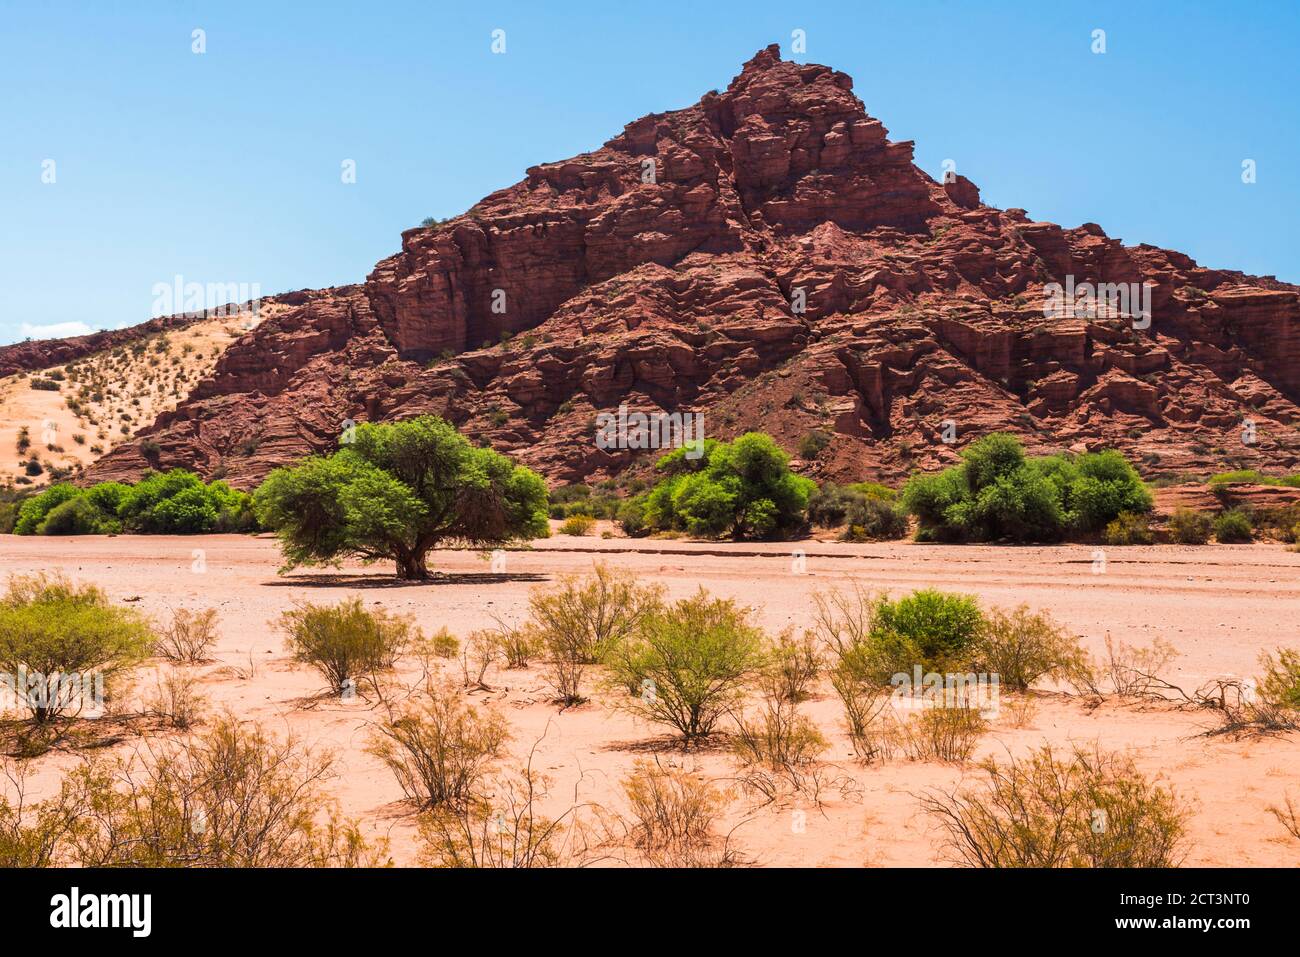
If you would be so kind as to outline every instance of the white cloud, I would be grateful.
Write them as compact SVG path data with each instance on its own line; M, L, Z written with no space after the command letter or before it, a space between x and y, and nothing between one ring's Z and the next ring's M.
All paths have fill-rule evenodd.
M82 322L73 321L46 325L33 325L26 323L21 324L21 338L46 339L54 339L85 335L96 330Z

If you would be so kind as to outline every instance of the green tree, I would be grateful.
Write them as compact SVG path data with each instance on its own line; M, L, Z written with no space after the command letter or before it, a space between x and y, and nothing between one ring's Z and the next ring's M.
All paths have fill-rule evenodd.
M702 537L768 538L792 531L802 523L815 482L790 472L788 457L768 434L748 433L727 444L706 440L700 456L691 459L686 448L677 449L661 458L655 467L667 477L639 500L639 524L650 530L683 530Z
M261 525L277 532L285 560L283 571L301 565L336 565L346 556L368 561L392 560L399 578L414 580L428 577L427 553L440 543L457 542L480 548L522 538L543 537L548 533L546 487L538 475L494 451L473 446L448 423L434 416L387 424L362 424L355 429L355 439L330 456L312 456L296 467L274 470L254 495L254 508Z

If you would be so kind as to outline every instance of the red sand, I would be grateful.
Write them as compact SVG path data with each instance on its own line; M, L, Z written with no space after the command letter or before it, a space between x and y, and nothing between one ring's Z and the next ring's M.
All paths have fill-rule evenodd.
M1095 575L1091 546L1021 548L822 543L725 545L558 536L506 555L505 576L493 575L485 556L465 551L435 552L429 564L449 577L420 585L397 584L386 567L309 570L278 577L279 554L272 539L235 536L30 538L0 537L0 575L54 568L102 586L115 601L140 596L135 607L161 617L178 606L219 609L221 638L214 663L199 668L212 705L340 750L340 776L331 784L346 813L391 839L395 861L409 864L417 851L413 818L391 773L362 749L377 711L332 700L303 704L323 686L315 672L288 659L272 620L296 601L334 601L351 594L414 618L427 634L444 625L461 638L499 616L508 622L523 619L528 591L565 572L584 570L603 552L611 565L664 584L673 598L700 587L754 606L769 629L809 626L813 591L851 582L899 593L926 586L969 591L988 604L1026 604L1050 612L1097 651L1106 633L1135 644L1164 637L1180 650L1167 678L1189 690L1213 675L1256 675L1259 652L1297 641L1300 612L1300 555L1272 545L1107 548L1105 573ZM1209 714L1156 704L1108 702L1092 710L1076 698L1042 696L1027 727L1014 728L1005 708L975 756L1024 752L1040 743L1099 742L1105 747L1131 749L1142 769L1163 775L1194 808L1188 864L1284 866L1300 864L1300 847L1266 810L1300 785L1300 735L1237 741L1197 736L1215 721ZM746 856L763 865L872 866L941 864L939 835L918 808L917 793L978 776L974 767L895 760L867 768L853 762L836 700L826 688L804 708L832 743L826 756L861 789L852 799L830 791L821 809L790 803L750 812L753 801L738 799L728 819L743 823L734 838ZM489 672L490 695L511 723L516 757L544 734L539 766L554 779L550 810L567 806L579 777L584 798L621 810L620 778L663 732L612 708L601 693L586 705L561 712L551 703L540 669ZM660 759L697 767L719 780L735 776L735 762L721 750L700 754L662 753ZM39 759L38 791L53 786L59 769L76 758L54 754ZM792 573L796 549L804 554L806 574ZM257 666L253 678L239 678L233 669L247 670L250 656ZM803 832L793 826L799 809L807 813ZM194 571L200 549L205 571Z

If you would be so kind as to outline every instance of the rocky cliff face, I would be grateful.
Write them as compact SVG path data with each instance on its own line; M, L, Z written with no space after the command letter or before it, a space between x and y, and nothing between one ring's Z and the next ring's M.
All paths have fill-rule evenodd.
M893 141L853 94L851 78L826 67L783 62L775 45L757 54L727 88L684 110L643 117L594 153L530 168L525 179L444 224L404 232L401 252L379 263L363 285L296 294L300 300L232 345L186 402L141 434L159 444L158 464L191 467L248 488L275 466L333 446L347 420L383 420L432 412L560 482L612 475L639 453L597 448L594 417L624 404L635 411L700 411L709 437L728 438L755 427L775 434L790 450L811 430L833 433L831 445L803 469L828 478L891 478L948 463L971 440L996 429L1015 431L1035 450L1122 448L1149 474L1215 470L1232 465L1293 469L1300 457L1300 287L1200 266L1182 254L1147 246L1126 247L1092 224L1070 230L981 204L977 187L961 176L939 183L913 165L911 143ZM1044 302L1052 284L1150 284L1149 324L1134 301L1045 315ZM89 479L135 478L148 466L135 443L124 443L88 470Z

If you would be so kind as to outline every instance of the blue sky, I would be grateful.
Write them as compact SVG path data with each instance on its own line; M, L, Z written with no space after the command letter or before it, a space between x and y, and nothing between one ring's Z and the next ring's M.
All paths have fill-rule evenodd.
M1183 250L1202 263L1300 282L1300 127L1295 86L1300 49L1300 3L1294 2L781 2L438 3L98 2L0 2L0 290L0 342L148 320L157 282L258 283L263 293L362 281L375 262L399 249L399 232L426 217L458 214L486 194L519 180L528 166L595 148L643 113L683 107L727 83L756 49L779 41L787 58L828 64L854 76L857 93L897 139L915 139L917 162L938 178L946 157L980 186L985 201L1069 226L1093 220L1128 243L1147 242ZM807 54L788 52L796 28L806 32ZM505 29L506 54L491 53L491 32ZM1241 183L1241 163L1256 160L1257 183ZM1106 54L1091 53L1094 29L1106 30ZM356 183L341 183L341 163L356 160ZM206 53L191 52L194 29L206 30ZM55 183L41 182L48 159L54 160Z

